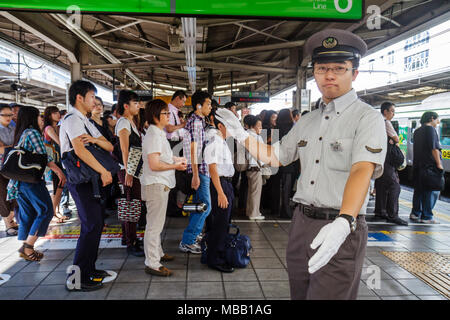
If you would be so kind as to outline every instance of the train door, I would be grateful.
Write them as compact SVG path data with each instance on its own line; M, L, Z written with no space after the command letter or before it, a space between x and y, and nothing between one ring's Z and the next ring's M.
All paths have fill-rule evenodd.
M447 119L440 119L440 130L439 130L441 149L442 147L442 156L444 171L446 172L450 172L450 118L445 118Z

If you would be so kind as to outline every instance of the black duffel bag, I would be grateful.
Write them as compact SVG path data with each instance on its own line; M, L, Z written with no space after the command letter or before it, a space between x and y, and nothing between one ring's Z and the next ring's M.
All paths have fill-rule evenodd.
M5 178L29 183L37 183L41 181L48 161L47 154L42 154L34 153L18 146L13 148L8 148L5 152L0 172Z
M427 190L436 191L440 191L444 190L445 186L444 170L438 168L434 165L429 165L420 169L419 179L422 189Z

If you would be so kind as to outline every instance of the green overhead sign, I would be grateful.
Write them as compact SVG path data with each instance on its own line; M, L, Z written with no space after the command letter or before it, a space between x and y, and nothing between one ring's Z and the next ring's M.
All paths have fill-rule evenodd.
M363 18L363 0L124 0L37 0L0 0L0 9L7 10L15 9L20 10L33 10L54 11L72 13L78 7L83 12L142 14L176 15L215 16L230 17L237 16L269 18L295 18L341 20L358 20Z

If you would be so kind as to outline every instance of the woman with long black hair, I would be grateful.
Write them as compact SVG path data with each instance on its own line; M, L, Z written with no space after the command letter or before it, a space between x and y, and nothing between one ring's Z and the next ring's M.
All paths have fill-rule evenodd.
M20 256L26 260L31 261L39 261L44 257L43 253L34 250L34 245L39 237L45 236L50 222L53 216L53 207L51 199L44 180L37 183L28 183L14 180L10 180L8 187L8 200L16 199L19 206L18 217L19 215L19 227L18 240L24 241L22 246L19 250ZM19 109L14 138L14 145L20 145L26 150L40 154L47 154L41 133L38 119L40 118L39 110L34 107L24 106ZM52 157L49 154L47 166L56 173L60 181L59 186L65 186L66 178L62 171L53 161Z
M60 150L59 129L58 124L61 118L61 116L58 108L54 106L49 106L44 111L44 128L43 132L44 144L46 147L48 153L50 153L56 165L62 170ZM69 217L61 214L59 208L61 200L63 189L62 187L59 187L59 180L58 175L54 174L55 173L49 171L50 179L53 183L53 193L52 200L54 211L54 217L53 221L59 223L63 223L70 218Z

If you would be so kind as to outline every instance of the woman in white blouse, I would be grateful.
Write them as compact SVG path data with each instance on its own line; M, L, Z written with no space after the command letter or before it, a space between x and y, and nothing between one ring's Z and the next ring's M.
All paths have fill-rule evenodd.
M164 253L161 244L161 234L165 221L169 193L171 188L175 187L175 170L185 171L187 167L187 160L184 158L174 157L165 133L163 130L169 122L170 113L167 104L158 98L147 103L145 110L145 116L147 121L150 125L143 140L142 149L142 154L144 162L143 169L143 173L140 179L141 183L142 200L146 201L147 211L147 223L144 238L145 264L145 272L157 276L172 276L172 271L162 265L161 262L172 261L174 257Z

